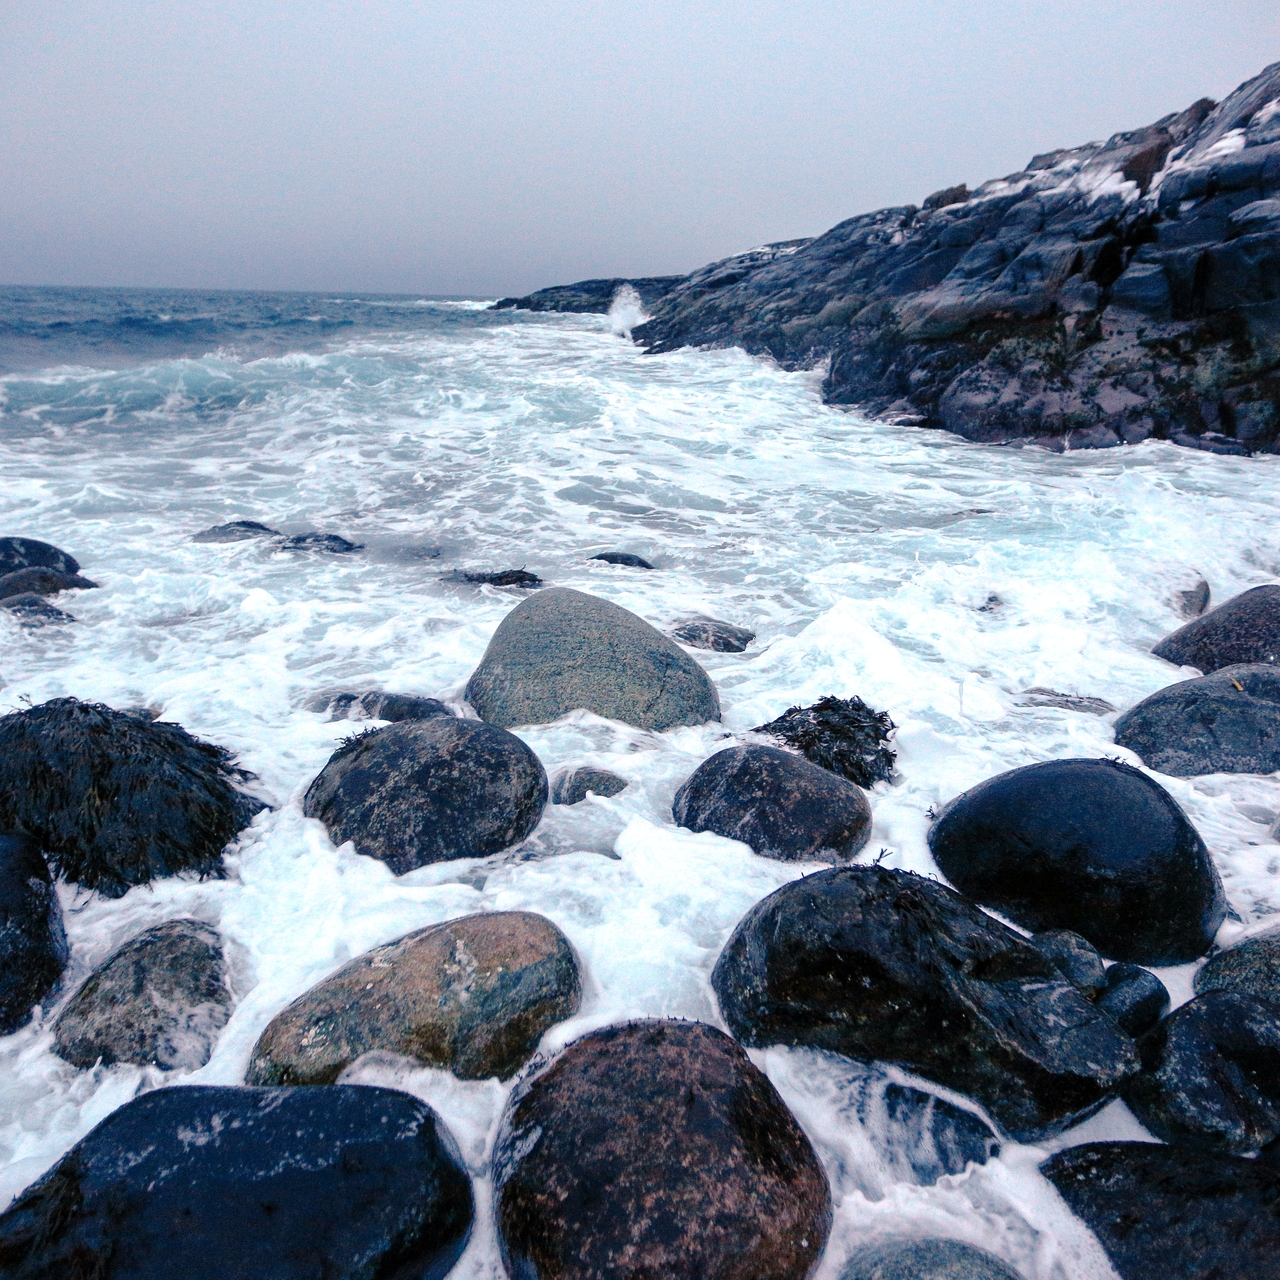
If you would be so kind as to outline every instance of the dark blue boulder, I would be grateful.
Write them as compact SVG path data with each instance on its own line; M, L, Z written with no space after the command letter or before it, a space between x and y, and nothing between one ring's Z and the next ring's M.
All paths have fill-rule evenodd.
M1114 1019L1127 1034L1136 1038L1156 1024L1170 1005L1170 996L1166 987L1153 973L1136 965L1121 962L1107 970L1105 984L1095 1001L1097 1007Z
M34 1007L60 979L69 954L61 910L44 857L31 839L16 833L0 834L0 1034L7 1035L29 1021Z
M79 573L79 564L72 556L53 545L34 539L19 537L2 537L0 541L0 574L6 574L29 567L49 568L71 575Z

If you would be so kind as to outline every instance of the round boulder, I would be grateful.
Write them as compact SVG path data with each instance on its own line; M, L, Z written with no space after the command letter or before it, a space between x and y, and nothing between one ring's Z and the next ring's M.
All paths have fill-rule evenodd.
M336 751L305 794L304 813L323 822L335 844L353 841L357 852L383 861L398 875L428 864L457 859L485 857L521 842L539 822L548 797L547 775L536 755L515 735L481 722L435 716L424 721L406 721L353 738Z
M1136 1038L1154 1026L1165 1013L1171 1002L1168 990L1154 974L1136 965L1122 962L1111 966L1107 971L1105 985L1096 998L1097 1007L1115 1020L1127 1034Z
M43 597L69 589L94 589L99 585L81 576L41 567L32 567L13 571L0 577L0 600L28 593Z
M789 861L848 861L868 842L871 826L871 808L864 793L854 784L790 752L776 748L755 745L725 749L704 761L676 792L672 812L677 824L696 832L709 831L748 844L757 854Z
M503 619L467 686L466 697L483 720L501 726L548 723L577 708L642 728L658 731L720 719L719 699L708 675L688 654L636 615L608 601L567 588L549 588L523 602Z
M61 908L44 858L29 837L15 833L0 834L0 1035L8 1035L31 1020L33 1007L58 983L69 955Z
M79 564L71 555L52 545L38 540L20 537L2 537L0 541L0 576L29 567L48 568L72 575L79 573Z
M1210 675L1176 684L1153 694L1120 717L1115 724L1115 742L1137 753L1151 770L1182 777L1214 773L1270 773L1280 769L1280 667L1267 664L1227 666Z
M1172 633L1154 647L1153 654L1177 665L1196 667L1207 675L1229 665L1280 663L1280 585L1271 584L1253 588L1239 594Z
M702 1023L653 1020L605 1028L573 1043L545 1069L518 1083L503 1120L494 1155L494 1185L501 1245L509 1274L535 1280L591 1280L605 1276L697 1277L701 1280L790 1280L807 1275L822 1251L831 1223L830 1190L811 1145L769 1081L727 1035Z
M1215 991L1194 998L1155 1026L1138 1042L1144 1070L1126 1088L1125 1099L1137 1117L1150 1131L1167 1142L1240 1155L1255 1152L1280 1134L1280 1006L1239 992Z
M696 617L679 622L673 628L671 634L678 642L689 647L718 652L742 652L755 640L755 632L712 618Z
M64 697L0 718L0 828L24 829L38 841L52 868L69 880L116 898L134 885L189 870L206 876L220 874L222 849L265 805L239 789L247 775L233 765L231 752L196 739L177 724L151 721L101 705Z
M1007 1132L1024 1141L1055 1133L1096 1110L1139 1067L1134 1044L1109 1017L1101 1013L1030 943L951 890L929 879L874 865L831 869L790 882L757 904L738 924L716 963L711 979L726 1023L737 1039L752 1048L777 1044L815 1047L859 1060L894 1062L980 1102Z
M607 798L622 792L628 785L626 780L609 771L592 767L581 767L563 772L556 777L552 787L551 802L556 805L568 806L580 803L591 793Z
M1212 955L1195 976L1194 988L1197 995L1219 990L1236 991L1280 1003L1280 928L1274 928Z
M839 1280L1021 1280L1020 1275L990 1253L953 1240L923 1240L910 1242L894 1241L861 1248L850 1257L841 1272Z
M148 1091L111 1113L0 1217L0 1253L8 1275L40 1278L109 1277L113 1280L224 1280L229 1276L260 1280L368 1280L372 1277L444 1277L465 1248L473 1216L473 1196L453 1139L430 1106L402 1092L372 1087L297 1090L191 1086Z
M529 912L494 912L474 915L419 930L358 957L298 999L268 1025L254 1049L245 1082L252 1085L329 1085L361 1054L378 1050L414 1057L426 1065L448 1069L463 1080L513 1076L534 1051L545 1030L575 1014L581 1001L581 983L572 947L553 923Z
M191 919L178 919L153 927L124 945L94 972L64 1008L54 1026L55 1053L80 1068L119 1062L191 1070L203 1066L209 1059L218 1036L230 1013L231 996L225 980L221 937L212 927Z
M1168 965L1191 961L1208 951L1227 911L1220 880L1203 841L1174 799L1155 781L1137 769L1106 759L1067 759L1023 767L993 777L948 803L929 832L929 845L942 872L963 893L1031 930L1068 929L1083 936L1107 957L1146 964Z

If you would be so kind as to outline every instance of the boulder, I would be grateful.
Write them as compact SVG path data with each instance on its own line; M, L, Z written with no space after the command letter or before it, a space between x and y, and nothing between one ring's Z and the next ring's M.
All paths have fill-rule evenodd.
M758 903L739 923L717 962L711 978L726 1024L746 1046L805 1045L859 1059L893 1062L980 1102L1007 1132L1023 1141L1053 1134L1092 1113L1139 1068L1134 1043L1099 1011L1031 944L951 890L929 879L876 866L835 868L791 882Z
M574 1015L581 1001L581 983L572 947L554 923L530 912L489 912L429 926L357 957L292 1003L267 1026L254 1049L245 1080L249 1085L323 1085L332 1083L355 1059L372 1050L411 1056L426 1065L447 1069L464 1080L514 1076L551 1026Z
M1106 971L1101 957L1095 948L1079 935L1068 930L1050 930L1033 935L1030 940L1035 947L1050 959L1058 970L1091 999L1102 989L1106 982Z
M502 1250L509 1274L533 1280L584 1280L604 1276L663 1277L708 1280L790 1280L807 1275L821 1253L832 1222L829 1185L810 1144L770 1082L725 1034L702 1023L652 1020L605 1028L576 1041L549 1065L518 1083L504 1116L493 1158L495 1199Z
M1170 1143L1239 1155L1252 1153L1280 1135L1280 1006L1240 992L1214 991L1193 998L1151 1029L1138 1043L1144 1071L1126 1085L1125 1098L1135 1115L1152 1133Z
M18 537L2 537L0 541L0 576L29 567L47 568L71 575L78 574L80 565L72 556L53 545L33 539Z
M353 720L376 719L395 723L408 720L423 720L438 717L449 717L453 714L445 704L435 699L411 695L372 691L361 694L343 692L320 695L308 702L307 709L328 712L330 720Z
M1280 585L1268 584L1247 590L1172 633L1153 648L1153 654L1176 665L1195 667L1207 675L1225 667L1246 664L1274 664L1280 661Z
M717 691L704 670L684 651L636 615L608 601L567 588L549 588L524 601L503 619L467 686L466 697L483 720L501 726L549 723L578 707L640 728L658 731L720 719Z
M335 844L353 841L357 852L384 861L397 876L421 866L454 859L485 857L521 842L539 822L548 797L547 776L538 758L518 737L492 725L449 717L434 717L426 720L401 722L348 740L333 754L304 797L304 813L323 822Z
M1193 619L1203 615L1208 607L1211 597L1209 584L1201 576L1191 587L1182 589L1176 592L1175 599L1178 610L1184 618Z
M230 1276L269 1280L367 1280L377 1277L444 1277L465 1247L474 1213L470 1186L452 1137L429 1105L401 1092L381 1088L283 1089L190 1086L145 1092L109 1115L0 1216L0 1254L6 1275L25 1280L92 1277L114 1280L222 1280Z
M41 567L32 567L13 571L0 577L0 600L28 593L42 597L71 589L94 589L99 585L81 576Z
M672 813L677 824L696 832L709 831L748 844L759 855L789 861L846 861L852 858L870 839L871 808L863 792L852 783L792 753L773 747L753 745L724 749L704 761L676 792Z
M628 785L626 780L609 771L592 767L580 767L560 773L553 782L551 792L551 803L558 805L573 805L585 800L589 792L602 797L611 797L623 791Z
M1066 759L1022 767L987 780L945 805L929 833L929 845L941 871L961 892L1032 930L1069 929L1083 936L1108 957L1153 965L1185 963L1207 952L1227 912L1219 877L1204 843L1174 799L1152 778L1121 762L1103 759Z
M793 707L775 720L757 727L753 732L768 735L797 750L813 763L840 775L866 789L892 776L896 755L888 743L895 726L887 713L875 711L859 698L842 699L827 695L809 707Z
M1266 663L1226 666L1209 675L1172 685L1153 694L1120 717L1115 724L1116 742L1139 755L1149 768L1170 775L1183 777L1214 773L1270 773L1280 769L1280 668Z
M1236 991L1280 1003L1280 928L1274 928L1213 954L1195 976L1194 988L1197 995L1219 990Z
M0 833L0 1035L8 1035L30 1021L33 1009L60 980L69 954L61 908L43 856L32 841L20 833Z
M256 521L237 520L207 529L193 536L192 543L230 543L264 537L280 538L284 536L278 531Z
M313 531L285 538L280 544L281 549L319 552L331 554L346 554L362 549L363 544L355 544L338 535L321 533Z
M860 1248L851 1255L840 1273L839 1280L1022 1280L1019 1274L987 1251L953 1240L922 1240L918 1241L889 1241Z
M755 633L751 631L720 620L698 617L679 621L671 631L672 637L679 643L689 647L718 652L742 652L755 640Z
M220 875L222 849L265 805L239 788L251 776L235 766L230 751L198 740L175 723L150 721L103 706L62 697L0 718L0 829L24 829L37 840L53 869L67 879L113 898L135 885L188 870L203 875Z
M475 585L489 585L499 587L535 588L541 586L543 581L538 575L521 568L493 572L481 571L474 572L462 571L446 576L453 580Z
M635 554L615 551L608 551L589 557L593 561L601 561L612 565L650 570L655 569L652 564Z
M1274 1208L1280 1197L1280 1168L1266 1166L1265 1162L1141 1142L1101 1142L1068 1148L1051 1158L1042 1169L1073 1211L1094 1232L1122 1280L1273 1280L1280 1247L1280 1221Z
M120 948L90 976L61 1012L54 1025L54 1049L59 1056L81 1068L120 1062L192 1071L206 1064L230 1012L231 996L225 980L222 941L216 929L193 919L176 919L149 929Z
M1105 715L1115 712L1116 708L1104 699L1090 696L1063 693L1043 687L1032 687L1022 692L1016 705L1020 707L1046 707L1073 711L1086 714Z
M1107 971L1105 985L1096 999L1097 1007L1115 1020L1127 1034L1136 1039L1152 1027L1163 1017L1170 1004L1170 995L1163 983L1152 972L1135 965L1123 962L1112 965Z
M4 609L17 617L21 626L40 626L53 623L63 623L76 621L73 616L48 603L43 597L31 592L26 592L0 600L0 608Z

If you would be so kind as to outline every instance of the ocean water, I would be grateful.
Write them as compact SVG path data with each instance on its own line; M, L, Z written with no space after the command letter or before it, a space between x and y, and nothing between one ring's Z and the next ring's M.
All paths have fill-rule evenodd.
M240 1081L257 1035L284 1005L354 955L412 929L473 911L528 908L555 920L580 954L587 988L581 1015L547 1034L549 1051L598 1026L641 1015L720 1020L708 980L720 947L751 904L805 870L757 857L737 842L676 829L669 809L678 784L734 734L825 694L860 695L897 722L898 778L871 793L875 827L864 857L936 876L925 842L929 809L997 771L1054 757L1118 755L1109 717L1021 704L1029 687L1102 698L1122 709L1181 676L1148 650L1180 622L1172 597L1202 573L1217 600L1280 576L1280 458L1222 458L1161 443L1064 455L972 445L940 433L874 424L821 404L818 372L786 372L734 350L645 357L624 336L634 317L528 315L456 300L9 290L0 297L0 532L43 538L71 551L102 589L59 599L77 624L28 630L0 617L0 712L63 695L150 708L236 753L271 806L230 848L224 881L163 880L112 902L62 887L72 958L62 990L28 1027L0 1041L0 1202L22 1189L108 1113L144 1089ZM659 627L701 613L753 628L759 639L744 654L697 653L720 689L724 723L652 734L583 713L520 732L549 769L596 763L629 779L620 796L549 810L527 845L491 859L441 864L397 878L301 816L302 794L351 725L306 708L325 691L379 689L441 697L455 707L492 631L523 594L448 580L451 571L523 568L628 607ZM1096 1280L1113 1275L1097 1244L1035 1170L1047 1150L1099 1137L1148 1137L1120 1102L1045 1147L1007 1146L1002 1158L926 1189L904 1178L875 1119L855 1104L866 1083L841 1059L779 1048L755 1054L812 1138L834 1187L836 1225L817 1276L833 1280L850 1250L871 1237L942 1235L984 1245L1030 1280ZM53 1017L91 969L140 930L179 915L208 920L227 938L236 1007L206 1067L180 1075L122 1065L79 1072L51 1053ZM1239 918L1223 927L1222 942L1263 928L1280 908L1280 846L1268 833L1280 806L1280 777L1161 778L1206 838ZM456 1135L477 1187L477 1225L456 1277L501 1277L486 1164L508 1087L376 1058L352 1068L352 1080L396 1084L429 1100ZM344 557L190 541L196 531L233 518L344 535L364 548ZM636 552L657 566L649 573L588 560L609 548ZM1194 965L1161 972L1178 1002L1189 998Z

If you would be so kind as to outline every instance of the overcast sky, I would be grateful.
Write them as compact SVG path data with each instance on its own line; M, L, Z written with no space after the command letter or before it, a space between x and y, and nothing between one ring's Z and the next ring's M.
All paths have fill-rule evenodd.
M490 296L593 276L677 273L769 240L816 234L849 215L1017 170L1035 153L1139 126L1206 95L1218 99L1280 55L1278 0L864 2L669 0L362 0L8 0L0 17L0 283L385 290Z

